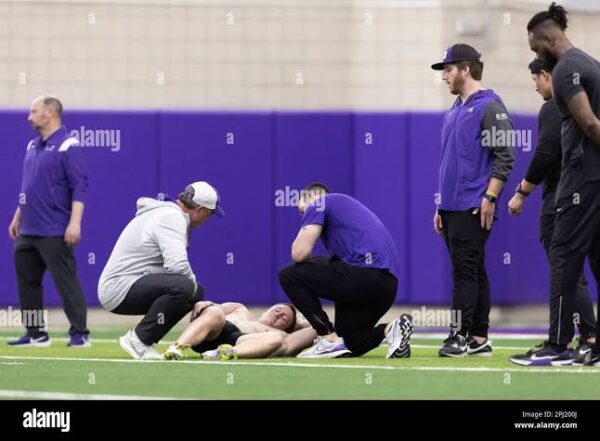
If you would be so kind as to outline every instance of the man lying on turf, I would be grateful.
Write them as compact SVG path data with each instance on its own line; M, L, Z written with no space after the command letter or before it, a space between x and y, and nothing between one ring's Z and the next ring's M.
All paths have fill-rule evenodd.
M175 360L182 358L184 349L190 348L201 355L205 359L226 361L235 358L262 358L282 356L294 356L311 345L316 337L316 333L306 320L297 320L295 307L287 304L277 304L271 307L257 319L242 303L231 303L215 304L209 301L196 302L189 324L177 341L168 348L164 355L164 359Z

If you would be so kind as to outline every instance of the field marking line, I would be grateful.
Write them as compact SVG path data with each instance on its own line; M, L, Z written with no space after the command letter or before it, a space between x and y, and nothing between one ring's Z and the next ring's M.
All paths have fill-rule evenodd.
M169 397L148 396L126 395L102 394L92 394L74 393L60 392L38 391L4 390L0 390L0 397L5 398L47 399L48 400L177 400L183 398Z
M295 362L253 362L237 360L226 362L181 360L177 361L159 360L113 359L85 358L56 357L11 356L0 356L0 359L17 360L30 360L80 362L121 363L133 363L156 364L167 363L174 365L197 364L197 365L229 367L236 366L260 366L283 367L318 368L342 369L384 370L399 371L439 371L462 372L500 372L551 373L590 374L600 374L600 370L592 367L535 367L531 368L521 367L507 367L503 368L481 367L423 366L391 366L369 365L323 364Z

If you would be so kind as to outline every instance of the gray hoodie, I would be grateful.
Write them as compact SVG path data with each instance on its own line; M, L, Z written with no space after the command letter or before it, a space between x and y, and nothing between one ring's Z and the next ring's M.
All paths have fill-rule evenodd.
M188 260L187 252L190 224L189 216L181 210L177 204L144 197L138 199L136 216L129 223L122 232L100 277L98 285L98 294L100 302L106 310L112 311L122 302L132 285L143 276L156 273L179 274L189 278L196 286L196 279Z

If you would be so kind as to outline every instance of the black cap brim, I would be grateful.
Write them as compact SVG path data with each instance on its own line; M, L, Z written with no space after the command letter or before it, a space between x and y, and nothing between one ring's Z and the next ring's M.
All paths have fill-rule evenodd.
M478 58L463 58L465 59L460 59L449 61L436 63L430 66L434 70L443 70L445 66L449 64L453 64L464 61L477 61L480 59Z

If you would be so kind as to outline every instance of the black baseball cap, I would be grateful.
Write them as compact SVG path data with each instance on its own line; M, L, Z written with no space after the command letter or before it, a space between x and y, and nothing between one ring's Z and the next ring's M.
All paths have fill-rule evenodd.
M443 61L435 64L431 65L431 68L435 70L443 70L446 64L454 63L462 61L475 60L480 60L481 54L476 51L472 46L466 44L460 43L459 44L455 44L446 49L444 54Z

